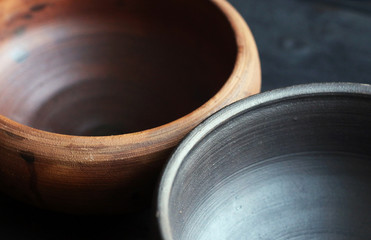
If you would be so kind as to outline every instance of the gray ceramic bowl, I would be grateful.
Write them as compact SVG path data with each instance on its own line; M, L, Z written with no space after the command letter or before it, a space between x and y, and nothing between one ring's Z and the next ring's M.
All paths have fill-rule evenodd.
M323 84L302 85L268 92L245 99L229 106L216 113L191 132L181 144L171 158L164 172L159 189L157 214L163 239L167 240L228 239L291 240L314 239L338 240L353 239L371 239L371 86L362 84L333 83Z

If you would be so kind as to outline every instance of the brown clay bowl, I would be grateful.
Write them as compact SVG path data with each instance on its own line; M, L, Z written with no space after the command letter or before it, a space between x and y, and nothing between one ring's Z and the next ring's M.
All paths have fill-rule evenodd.
M0 6L0 187L2 191L20 200L42 208L75 213L104 213L129 211L142 206L147 202L159 170L173 148L190 130L208 116L229 103L256 93L260 90L260 65L256 46L252 35L243 19L227 1L172 0L153 1L139 0L41 0L1 0Z

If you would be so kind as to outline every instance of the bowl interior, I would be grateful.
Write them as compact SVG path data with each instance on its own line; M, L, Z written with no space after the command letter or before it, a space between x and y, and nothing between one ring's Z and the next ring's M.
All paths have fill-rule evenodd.
M326 95L302 96L278 101L243 111L232 119L223 123L206 135L187 153L176 173L169 196L168 215L166 216L173 239L345 239L371 239L371 204L371 98L359 95L330 94Z
M119 134L143 130L162 125L190 113L211 98L224 84L233 70L237 52L234 34L228 21L221 11L210 1L183 1L111 0L105 1L91 0L27 1L3 0L0 4L0 114L25 125L52 132L74 135L94 136Z

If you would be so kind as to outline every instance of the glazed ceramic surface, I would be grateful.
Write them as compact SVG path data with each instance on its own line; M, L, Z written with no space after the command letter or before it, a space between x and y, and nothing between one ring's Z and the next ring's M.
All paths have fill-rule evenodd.
M233 7L223 0L207 1L183 1L83 0L79 1L65 0L2 0L0 4L0 189L20 200L45 208L71 212L114 212L130 210L148 201L159 170L174 146L195 126L205 118L225 105L258 92L260 88L260 68L256 45L246 24Z
M212 116L192 131L176 150L166 168L159 189L157 214L163 239L169 240L196 239L291 239L299 240L310 239L371 239L371 147L371 85L339 83L303 85L268 92L240 101L225 108Z

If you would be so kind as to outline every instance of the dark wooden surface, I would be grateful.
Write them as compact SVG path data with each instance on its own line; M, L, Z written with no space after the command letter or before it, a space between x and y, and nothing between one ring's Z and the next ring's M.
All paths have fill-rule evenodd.
M263 1L255 0L231 0L230 2L237 8L247 21L256 39L262 62L262 71L263 91L280 87L311 82L334 82L338 81L355 82L371 82L371 1L327 0L312 1L308 0L267 0Z
M326 0L328 1L292 0L230 0L247 21L255 36L261 57L262 67L263 91L296 84L315 82L354 82L371 83L371 1ZM0 239L149 239L152 225L150 209L137 213L115 216L74 216L39 210L14 201L0 194Z

